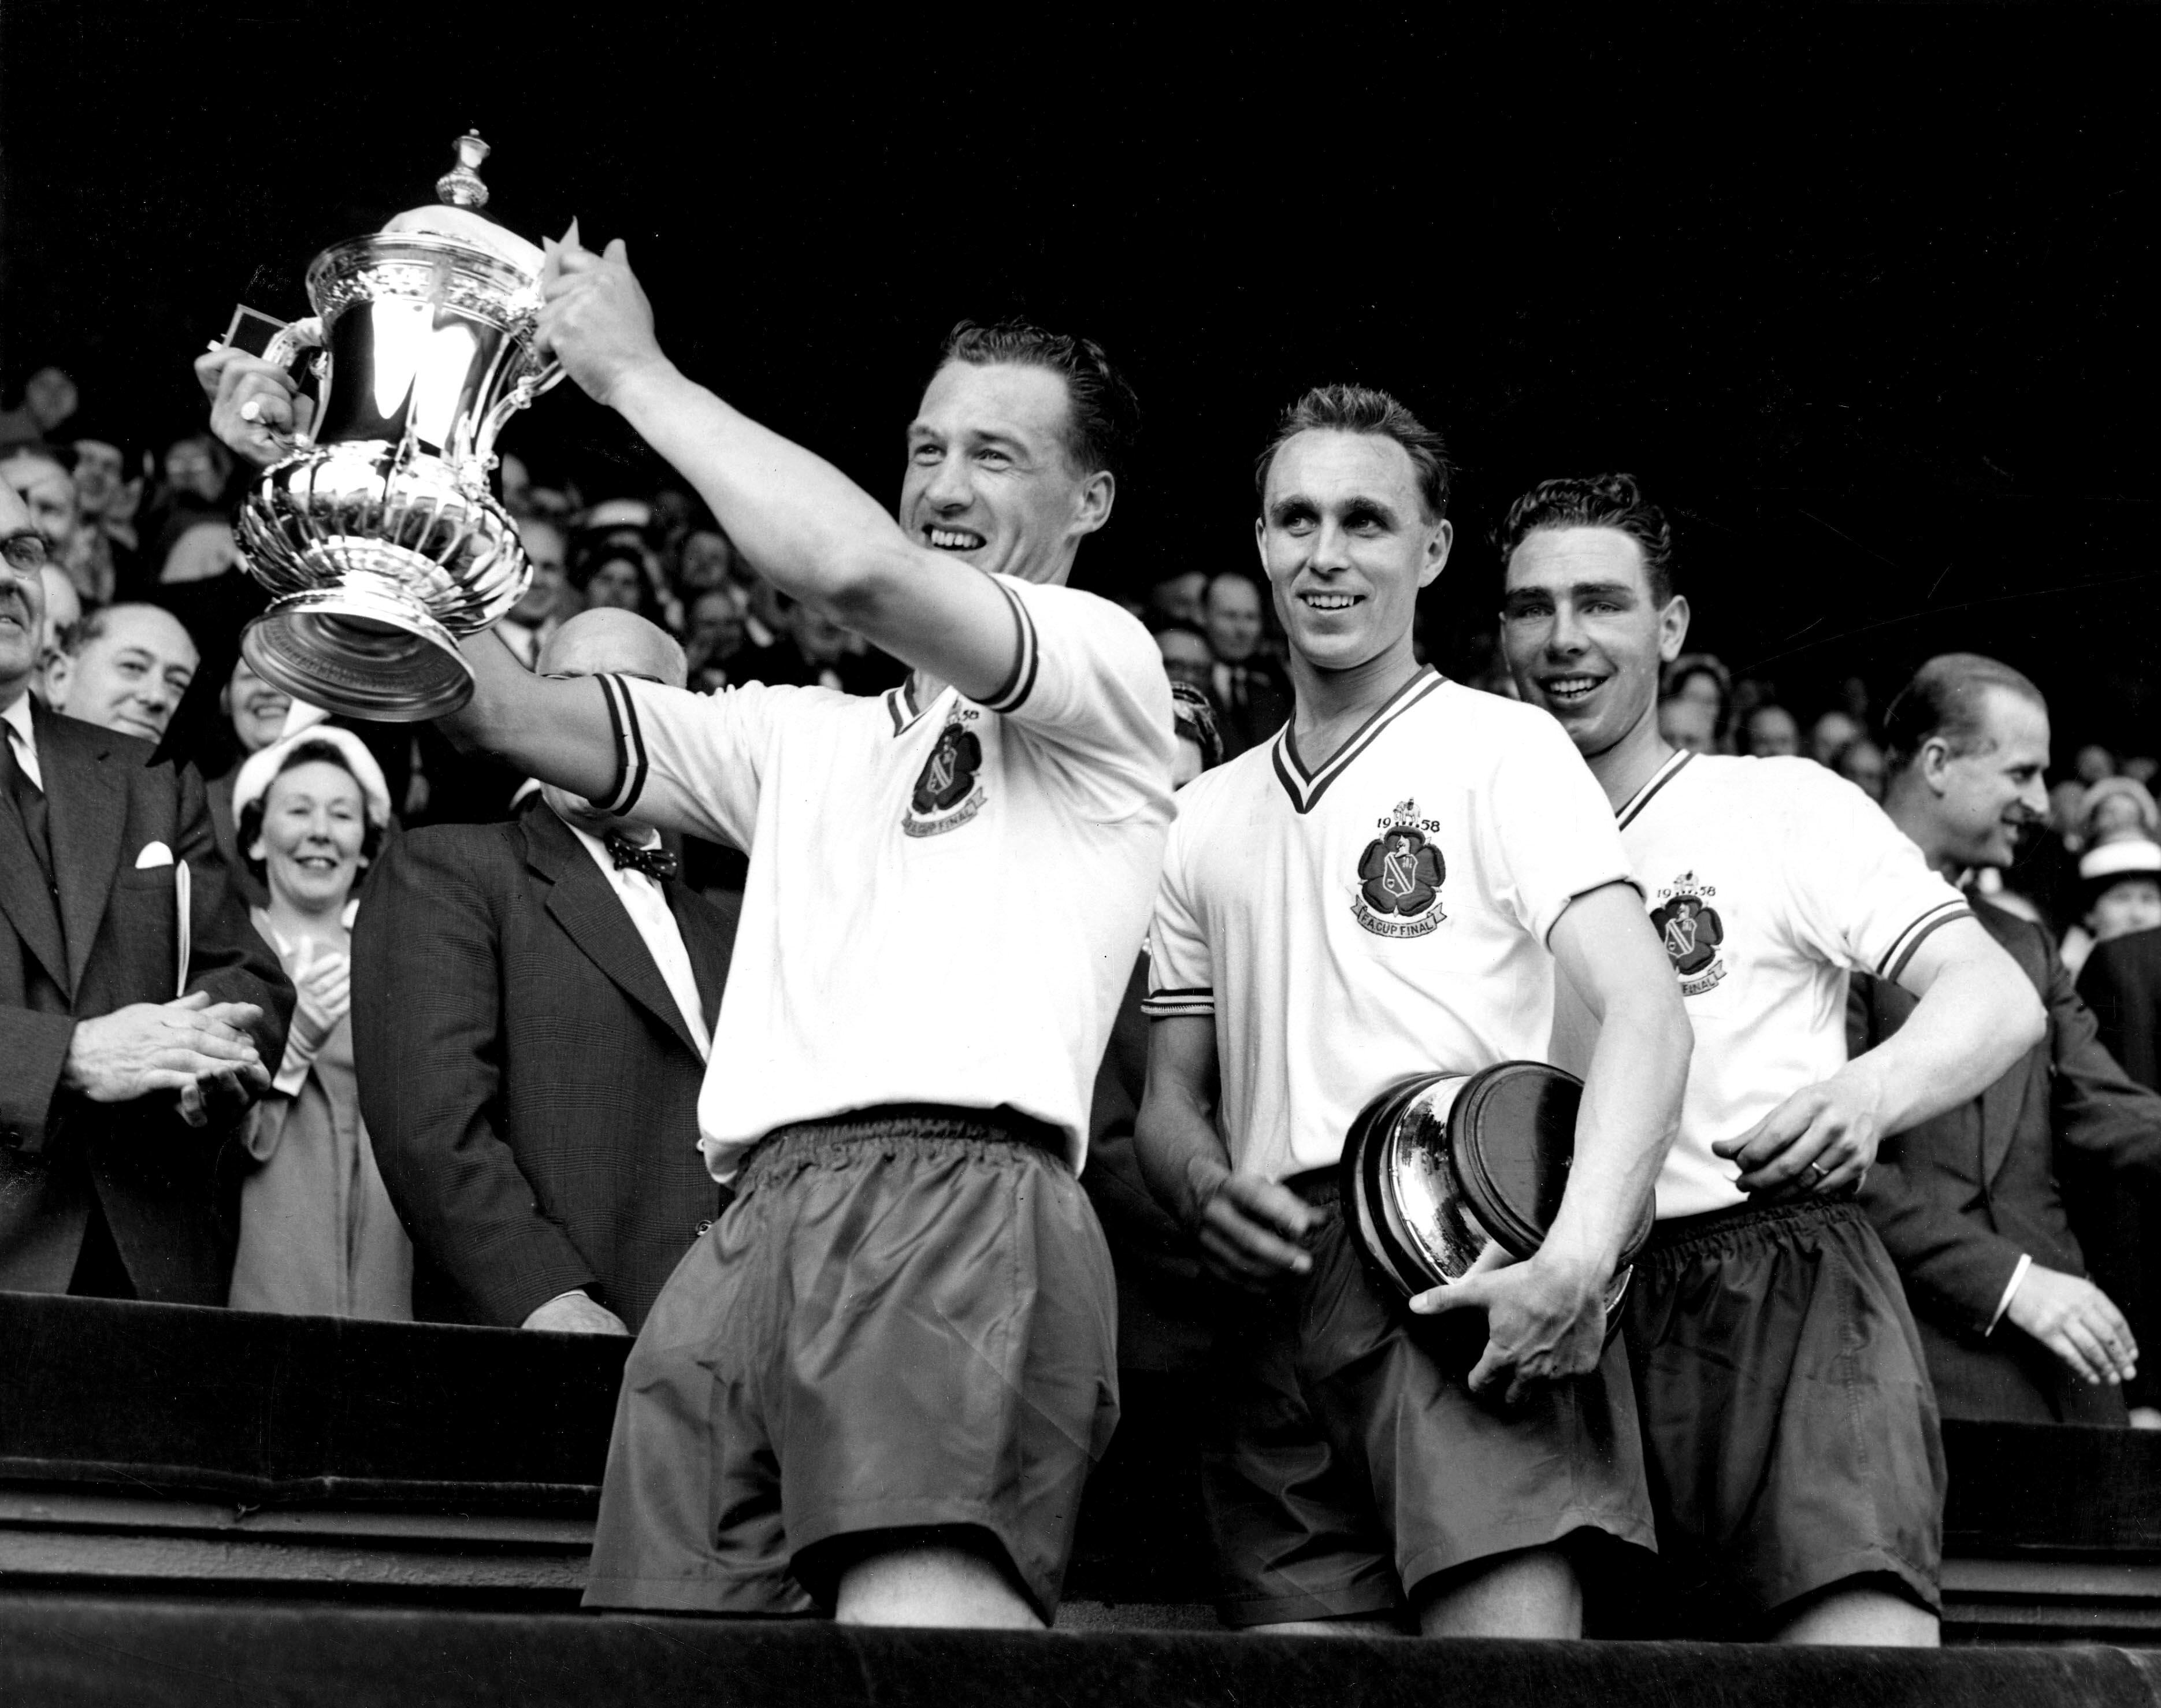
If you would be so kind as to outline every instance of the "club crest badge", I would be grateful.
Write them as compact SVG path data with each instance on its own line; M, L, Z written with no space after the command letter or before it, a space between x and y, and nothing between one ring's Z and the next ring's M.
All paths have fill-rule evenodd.
M1367 930L1383 938L1419 938L1431 933L1446 917L1440 903L1440 889L1446 874L1445 862L1434 838L1441 828L1436 820L1419 819L1414 801L1406 799L1376 824L1380 833L1365 847L1357 866L1358 889L1351 904L1354 918Z
M903 833L912 837L925 837L949 832L973 820L987 798L979 775L983 758L981 738L968 725L980 716L973 707L963 707L945 725L914 784L903 821Z
M1697 995L1711 990L1725 978L1727 968L1719 953L1723 940L1723 924L1718 911L1710 904L1716 887L1699 882L1691 870L1659 891L1650 918L1679 980L1684 996Z

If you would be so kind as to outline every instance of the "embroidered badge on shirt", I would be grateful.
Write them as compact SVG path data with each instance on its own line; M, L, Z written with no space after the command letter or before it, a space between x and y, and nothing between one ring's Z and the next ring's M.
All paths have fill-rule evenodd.
M962 707L945 725L914 787L902 825L905 834L913 837L931 836L952 831L973 820L987 798L978 774L983 760L982 744L977 733L966 726L981 716L973 707Z
M1445 877L1445 862L1437 845L1429 839L1440 830L1438 821L1418 819L1414 799L1399 802L1390 815L1377 821L1381 834L1367 846L1358 862L1359 888L1351 910L1362 928L1378 936L1399 939L1421 937L1431 932L1447 917L1440 906L1440 891Z
M1684 996L1699 995L1716 987L1726 976L1726 966L1718 954L1723 938L1722 920L1709 900L1716 894L1716 887L1699 883L1691 870L1659 891L1650 919L1679 978Z

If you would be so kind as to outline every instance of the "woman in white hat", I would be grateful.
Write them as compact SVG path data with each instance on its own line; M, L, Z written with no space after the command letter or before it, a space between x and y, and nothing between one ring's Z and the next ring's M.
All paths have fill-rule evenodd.
M2075 979L2096 945L2132 932L2161 927L2161 844L2135 831L2127 836L2118 836L2091 847L2080 858L2078 871L2083 918L2065 935L2059 952L2066 968Z
M389 801L383 773L358 737L345 730L318 724L255 752L241 768L232 790L238 846L251 872L268 888L269 903L251 913L258 930L279 955L298 995L283 1064L245 1138L250 1165L242 1189L239 1244L228 1303L237 1310L411 1320L412 1247L383 1188L360 1112L348 1016L351 890L389 825Z

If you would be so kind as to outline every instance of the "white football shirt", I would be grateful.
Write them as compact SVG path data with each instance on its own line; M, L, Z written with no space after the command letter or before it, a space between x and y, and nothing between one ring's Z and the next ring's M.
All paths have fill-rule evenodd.
M924 1102L987 1110L1005 1105L1065 1130L1075 1168L1082 1163L1091 1085L1145 930L1171 807L1172 721L1169 688L1152 639L1135 618L1092 594L996 579L1013 606L1019 643L1014 673L1000 692L977 704L950 688L921 707L906 687L867 700L818 688L749 685L704 695L630 678L601 676L622 752L618 787L604 805L645 823L723 841L751 854L747 887L699 1107L702 1147L716 1179L731 1179L744 1152L771 1128L879 1104Z
M1744 1202L1734 1165L1713 1155L1711 1143L1744 1133L1793 1093L1831 1076L1846 1062L1845 1009L1850 971L1897 979L1920 943L1943 924L1971 914L1960 893L1928 867L1918 849L1858 788L1811 760L1738 758L1677 753L1617 811L1617 824L1653 921L1675 970L1695 1035L1679 1136L1657 1184L1657 1215L1663 1219L1731 1208Z
M1554 969L1545 939L1572 898L1629 875L1608 803L1558 724L1545 713L1448 681L1428 669L1412 680L1318 772L1300 763L1291 728L1186 787L1171 834L1151 937L1151 1017L1213 1014L1221 1078L1221 1125L1236 1169L1273 1180L1337 1162L1351 1122L1368 1101L1401 1077L1430 1070L1470 1071L1506 1059L1548 1059Z

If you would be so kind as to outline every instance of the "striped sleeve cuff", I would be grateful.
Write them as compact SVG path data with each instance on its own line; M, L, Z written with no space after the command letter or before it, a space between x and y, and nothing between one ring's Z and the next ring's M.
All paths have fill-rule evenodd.
M1185 1016L1211 1017L1215 1011L1214 994L1211 987L1178 987L1153 991L1142 1001L1142 1013L1152 1019Z
M1920 945L1940 927L1960 919L1972 917L1971 908L1962 897L1954 897L1926 911L1900 932L1876 966L1877 976L1897 982Z
M992 576L992 583L1006 598L1016 620L1017 648L1013 670L997 692L981 703L989 711L1002 714L1018 710L1026 700L1035 684L1040 656L1034 624L1022 599L1001 577Z
M626 684L616 675L601 674L595 679L601 685L609 716L617 758L617 771L607 799L595 802L610 814L627 815L642 794L648 773L648 759L636 708Z

